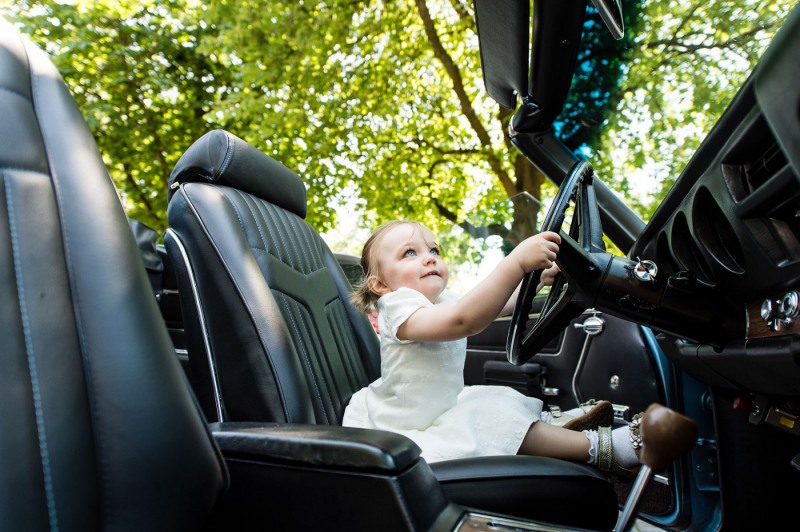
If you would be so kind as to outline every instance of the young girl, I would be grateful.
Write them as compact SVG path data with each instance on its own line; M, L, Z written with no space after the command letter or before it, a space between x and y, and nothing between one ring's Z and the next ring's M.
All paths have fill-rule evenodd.
M483 330L498 316L513 309L517 288L526 272L544 269L540 285L551 284L557 269L554 265L560 242L559 234L544 232L523 241L504 259L488 277L459 299L447 290L448 270L431 231L418 222L394 221L380 226L365 243L361 261L366 279L353 295L354 304L366 314L377 308L381 345L381 377L354 394L344 413L343 426L379 429L401 433L416 442L429 462L473 456L523 454L585 461L622 476L633 476L639 464L629 427L577 431L539 421L548 418L541 400L525 396L511 388L499 386L464 386L463 377L467 337Z

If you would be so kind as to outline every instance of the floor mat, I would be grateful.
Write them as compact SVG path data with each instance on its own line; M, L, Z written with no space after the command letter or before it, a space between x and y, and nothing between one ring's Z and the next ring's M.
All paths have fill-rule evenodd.
M674 504L673 490L668 486L651 479L643 494L638 507L637 513L655 516L661 516L669 514L673 510ZM635 480L625 481L614 479L614 487L619 503L623 506L626 500Z

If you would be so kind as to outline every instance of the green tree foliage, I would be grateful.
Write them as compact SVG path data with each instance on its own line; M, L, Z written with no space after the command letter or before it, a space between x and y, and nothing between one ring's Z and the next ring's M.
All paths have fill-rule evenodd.
M508 150L495 104L484 95L472 10L470 2L378 1L278 2L266 17L262 1L224 0L210 6L208 17L219 22L218 38L208 46L221 52L236 71L235 89L216 107L230 122L239 125L238 134L301 171L309 186L311 207L317 227L327 228L335 222L332 197L365 213L368 226L397 217L419 219L438 229L446 221L462 221L471 211L488 209L500 199L522 190L515 177L516 154ZM537 196L541 180L527 188Z
M173 164L192 141L211 128L224 127L301 173L309 186L310 222L322 231L337 225L337 216L358 216L368 226L396 217L420 219L436 230L455 220L473 234L501 233L509 229L496 223L513 209L499 201L523 191L540 198L544 178L510 146L505 133L509 115L486 96L482 81L472 4L470 0L308 0L218 0L207 5L196 0L17 1L0 10L20 24L25 32L51 52L86 115L130 216L163 230L165 223L165 184ZM626 196L634 192L630 178L649 177L668 187L716 116L720 114L789 7L788 0L718 0L690 3L663 0L625 2L627 32L624 40L614 42L591 9L583 32L588 48L582 52L567 111L556 125L569 147L587 154L603 180ZM641 204L641 212L646 215L653 205ZM481 227L465 222L471 216Z
M77 2L17 2L7 8L24 32L48 51L68 84L92 131L129 216L160 230L166 227L166 183L171 170L181 153L194 140L214 125L210 112L217 88L227 84L227 70L218 68L212 55L196 53L198 42L208 31L190 2L176 1L128 0L121 2L105 0Z
M616 102L616 111L608 115L591 159L602 178L625 197L645 218L649 217L668 191L700 143L735 95L795 2L790 0L730 0L694 1L662 0L646 4L641 26L629 36L632 43L622 56L626 72L610 101ZM648 197L642 198L633 193L643 181L649 183Z

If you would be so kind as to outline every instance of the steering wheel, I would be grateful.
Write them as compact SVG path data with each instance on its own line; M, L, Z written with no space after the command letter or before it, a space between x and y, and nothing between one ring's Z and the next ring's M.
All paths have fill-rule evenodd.
M560 234L562 241L556 262L561 271L556 277L539 315L527 331L529 314L543 270L531 271L524 277L513 313L507 341L507 354L509 362L521 366L537 353L557 334L586 309L592 307L597 294L592 288L605 269L599 254L606 256L602 227L593 184L593 169L587 161L579 160L572 167L557 193L545 218L541 231L552 231ZM575 207L568 233L562 232L566 211L574 201Z

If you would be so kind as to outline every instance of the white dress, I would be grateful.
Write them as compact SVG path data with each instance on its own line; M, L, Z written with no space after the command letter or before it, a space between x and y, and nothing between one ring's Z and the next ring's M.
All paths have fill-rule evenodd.
M516 454L531 424L540 419L543 403L538 399L525 396L511 388L502 386L464 386L463 372L466 355L466 339L449 342L417 342L397 339L397 330L418 308L452 304L457 300L452 293L445 290L435 305L419 292L409 288L401 288L378 299L378 322L381 341L381 377L354 394L344 413L343 426L388 430L405 435L419 445L423 456L428 462L467 457Z

